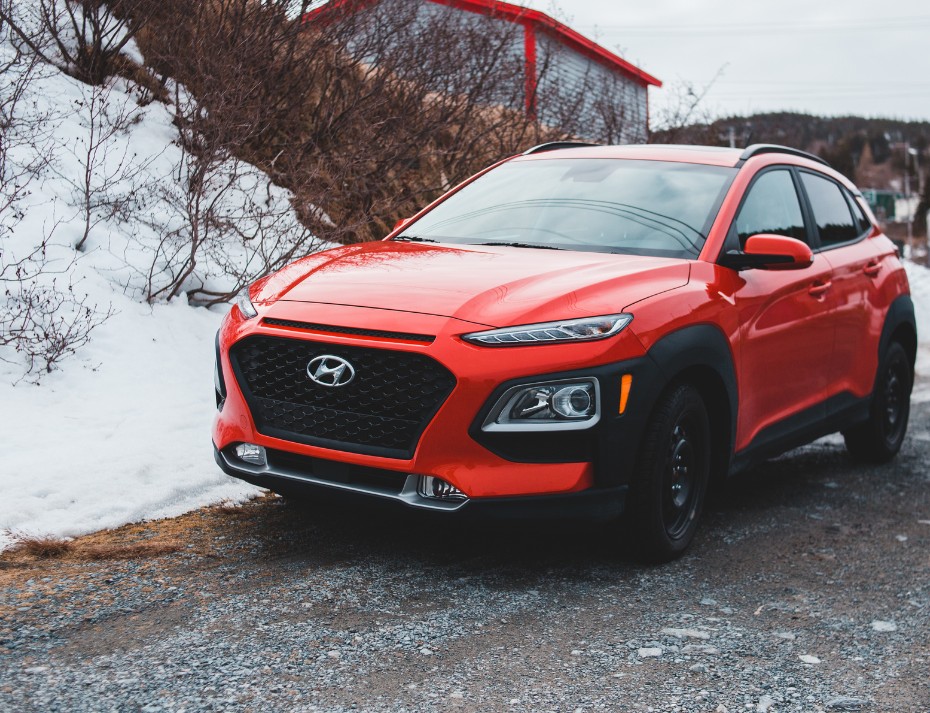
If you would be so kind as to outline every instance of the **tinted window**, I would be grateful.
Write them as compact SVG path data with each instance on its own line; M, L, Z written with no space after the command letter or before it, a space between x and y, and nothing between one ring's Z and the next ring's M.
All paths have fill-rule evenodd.
M724 195L736 171L731 168L659 161L604 159L539 159L508 162L490 171L405 228L400 237L413 237L445 243L483 244L506 243L577 250L690 258L698 255Z
M850 209L839 185L831 180L802 171L802 180L810 201L820 238L820 242L823 247L853 240L862 232L854 224Z
M741 249L745 244L748 237L759 234L770 234L781 235L806 241L807 237L800 204L791 174L786 170L776 170L762 174L753 184L737 218L736 225Z

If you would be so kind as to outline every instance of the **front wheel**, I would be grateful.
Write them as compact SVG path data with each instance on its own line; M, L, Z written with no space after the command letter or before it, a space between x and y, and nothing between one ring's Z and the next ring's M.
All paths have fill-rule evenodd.
M674 387L663 395L650 419L637 461L627 516L627 531L638 557L647 562L665 562L682 555L693 539L703 507L709 477L710 461L710 429L706 408L698 391L687 383Z
M880 363L870 408L869 420L843 432L846 448L856 460L873 463L883 463L892 459L899 452L905 436L909 417L910 395L913 382L913 369L908 354L899 342L891 342Z

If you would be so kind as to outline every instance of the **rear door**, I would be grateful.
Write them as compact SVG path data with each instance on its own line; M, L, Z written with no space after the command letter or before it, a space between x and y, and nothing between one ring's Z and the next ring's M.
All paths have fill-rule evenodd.
M826 416L822 401L834 345L832 267L823 255L815 254L813 264L805 269L780 271L755 269L739 272L739 286L733 294L740 321L739 393L740 398L736 449L741 450L762 433L762 441L775 440L787 432L819 420ZM784 235L811 243L811 231L798 192L798 177L788 166L762 170L750 186L731 229L728 247L742 248L749 236L763 233Z
M828 376L827 395L851 394L864 397L870 392L877 367L878 351L877 341L880 334L883 315L878 285L884 265L878 242L866 239L873 228L848 190L825 175L800 168L801 184L808 200L817 236L818 254L826 259L833 269L833 289L836 307L836 342Z

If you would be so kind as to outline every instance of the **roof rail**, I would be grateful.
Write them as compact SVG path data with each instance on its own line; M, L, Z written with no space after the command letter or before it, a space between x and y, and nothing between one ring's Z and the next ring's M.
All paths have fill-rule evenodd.
M576 141L558 141L554 142L549 142L538 145L524 151L521 155L528 155L561 149L575 148L592 147L600 146L600 144Z
M770 153L778 153L791 155L806 158L830 167L829 163L820 157L810 153L793 148L780 145L770 144L754 144L747 147L740 156L737 166L741 166L748 159L758 155Z

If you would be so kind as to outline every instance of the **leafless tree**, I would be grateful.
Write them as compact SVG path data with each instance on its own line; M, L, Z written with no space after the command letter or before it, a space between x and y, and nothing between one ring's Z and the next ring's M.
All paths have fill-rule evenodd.
M705 135L712 120L712 114L706 103L706 97L726 69L726 64L720 68L712 79L701 87L682 79L668 87L669 97L662 109L657 114L654 122L655 128L650 135L650 142L667 144L684 143L692 144L697 143L716 144L719 140L717 136Z

